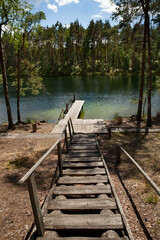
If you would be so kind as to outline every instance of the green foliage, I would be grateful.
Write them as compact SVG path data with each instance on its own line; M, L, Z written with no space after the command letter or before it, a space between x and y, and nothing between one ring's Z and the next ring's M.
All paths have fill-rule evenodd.
M113 119L113 120L117 120L119 116L119 114L117 113L115 113Z
M21 67L20 90L20 94L21 96L25 96L26 92L30 92L33 95L37 95L39 94L41 90L43 90L45 91L44 85L42 83L43 78L39 75L40 69L41 68L37 65L39 64L30 63L27 59L23 59L21 63ZM13 80L12 86L16 86L17 88L17 79L16 77L14 82ZM14 72L13 76L16 76L16 72Z
M2 74L0 74L0 88L2 86L3 82Z
M88 75L101 74L105 75L110 74L135 73L139 73L141 65L141 58L143 23L137 23L134 25L130 25L129 20L125 22L124 26L121 30L118 26L111 27L109 21L102 22L101 20L95 21L91 20L87 28L86 29L82 27L78 20L71 23L68 29L59 22L49 27L44 28L39 25L40 20L45 17L42 12L31 14L28 12L24 12L21 17L21 23L16 22L12 27L14 34L11 34L11 31L7 31L3 36L3 40L8 49L7 68L11 71L16 68L15 63L16 65L15 55L17 51L23 48L23 52L21 52L21 59L27 59L32 64L38 62L40 69L40 73L43 75ZM153 58L152 64L156 75L159 71L160 53L158 50L160 45L159 36L159 27L156 22L151 32L151 36L153 53L152 52ZM138 14L135 11L134 14Z
M27 118L26 121L27 124L32 124L36 121L29 119L31 118Z
M159 94L160 92L160 77L158 76L156 80L156 87L158 88Z

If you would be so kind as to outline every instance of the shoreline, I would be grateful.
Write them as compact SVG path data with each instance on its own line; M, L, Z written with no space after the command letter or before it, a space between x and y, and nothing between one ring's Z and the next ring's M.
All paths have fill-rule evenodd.
M134 129L137 129L137 132L145 131L149 130L149 132L154 132L154 129L156 132L156 128L159 132L160 126L160 116L154 117L152 117L152 127L148 128L147 126L146 128L146 122L147 121L143 120L139 123L137 122L136 117L137 116L133 115L129 117L120 117L120 120L119 118L110 120L104 120L104 124L105 123L107 128L113 129L113 130L117 128L118 129L125 131L130 130L128 129L135 131ZM3 124L0 124L0 134L5 133L20 133L18 134L24 133L22 134L32 133L32 123L27 124L29 123L15 125L15 128L9 130L7 129L8 125L7 123ZM35 122L37 125L37 131L34 133L50 133L53 129L57 123L50 123L41 121L37 121Z

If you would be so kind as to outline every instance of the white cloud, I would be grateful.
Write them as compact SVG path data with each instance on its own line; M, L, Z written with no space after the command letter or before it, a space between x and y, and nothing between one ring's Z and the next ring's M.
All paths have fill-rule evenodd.
M100 3L99 7L101 8L103 12L110 13L114 12L116 9L116 5L112 2L110 1L112 0L93 0L96 2Z
M29 3L35 5L37 7L41 4L42 0L29 0Z
M76 4L77 4L81 1L77 0L55 0L56 4L57 2L60 7L66 5L67 5L73 2Z
M103 16L101 15L93 15L90 17L95 18L103 18Z
M48 3L47 8L55 12L56 13L57 13L57 9L58 10L56 5L54 4L49 4Z

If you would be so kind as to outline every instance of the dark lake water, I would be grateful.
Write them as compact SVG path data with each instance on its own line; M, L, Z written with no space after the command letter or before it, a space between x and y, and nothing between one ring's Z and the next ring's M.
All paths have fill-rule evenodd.
M76 99L85 100L84 111L83 118L102 118L108 120L113 119L116 115L129 116L137 113L137 104L131 102L132 99L138 98L139 79L136 77L107 77L97 76L91 77L81 76L65 77L44 77L44 84L48 93L42 93L37 96L32 96L28 95L24 97L21 97L21 112L22 120L26 120L28 118L32 120L45 120L51 122L57 122L61 109L65 108L65 104L72 98L75 93ZM160 110L160 97L158 91L153 89L152 104L152 115L156 115ZM7 121L6 109L5 107L4 98L1 89L0 94L0 123L3 123ZM10 90L10 96L13 118L16 122L16 90L12 88Z

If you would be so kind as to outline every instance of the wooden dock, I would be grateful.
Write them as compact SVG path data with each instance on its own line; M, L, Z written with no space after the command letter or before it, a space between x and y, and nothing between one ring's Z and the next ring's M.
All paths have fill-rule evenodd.
M49 193L50 197L47 206L47 210L43 216L43 220L46 237L38 237L37 240L50 240L55 239L59 240L72 239L76 240L80 239L87 240L96 240L101 239L112 240L133 239L128 226L122 209L118 199L114 193L115 191L107 168L102 157L95 134L74 134L71 143L69 147L69 151L66 155L63 163L62 176L58 178L57 183L52 188Z
M83 108L84 102L86 101L82 100L76 100L73 104L71 108L69 110L65 117L65 119L71 118L73 121L73 119L77 119L79 117L80 113Z
M71 107L66 115L64 119L60 120L56 126L54 128L51 133L56 134L54 135L62 134L62 132L67 123L69 118L71 118L74 128L75 133L108 133L106 126L103 119L78 119L79 116L84 104L84 101L82 100L76 100Z
M72 122L74 126L74 129L75 133L98 133L96 134L104 133L108 133L108 131L105 124L103 119L73 119ZM55 127L52 132L52 133L57 134L61 134L68 120L69 119L62 119L64 120L60 120L58 124Z

